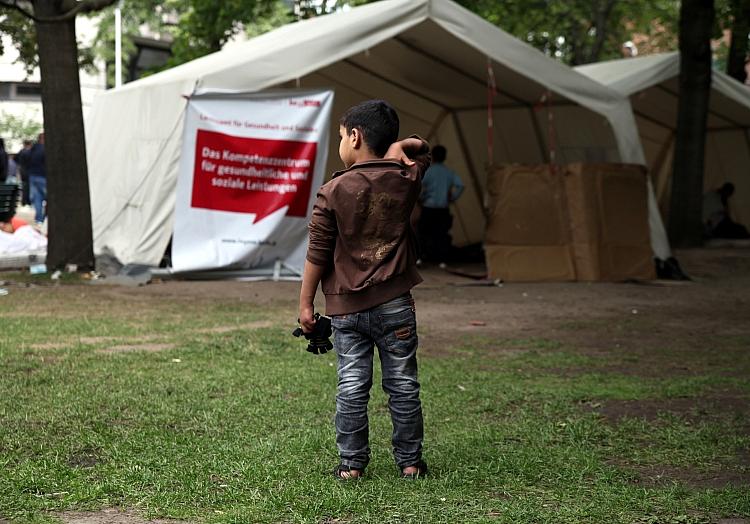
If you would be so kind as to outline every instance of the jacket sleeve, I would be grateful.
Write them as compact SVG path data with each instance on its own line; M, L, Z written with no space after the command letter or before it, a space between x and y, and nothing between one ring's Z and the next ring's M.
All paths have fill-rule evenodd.
M415 138L421 141L422 143L421 147L416 151L410 155L410 158L415 161L419 174L419 178L422 179L431 164L431 157L430 146L428 142L417 135L412 135L408 138Z
M332 263L336 243L337 233L337 224L334 212L329 205L329 196L324 185L319 192L315 203L313 209L311 220L309 226L309 240L306 258L311 263L321 266L327 266Z

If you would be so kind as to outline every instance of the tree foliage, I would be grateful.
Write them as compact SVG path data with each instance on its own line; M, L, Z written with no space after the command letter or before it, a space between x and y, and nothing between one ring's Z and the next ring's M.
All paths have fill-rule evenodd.
M679 0L508 0L501 2L490 0L458 0L461 4L510 33L542 51L571 65L577 65L622 56L622 44L639 34L659 39L667 38L664 43L671 48L676 48L676 27L679 5Z
M218 50L230 39L241 33L254 36L288 23L291 19L291 12L282 0L233 1L220 3L207 0L124 0L122 10L123 40L123 69L137 50L132 38L141 35L144 28L166 41L171 42L171 56L165 67L172 67ZM97 34L93 42L94 56L108 64L114 64L114 46L115 32L113 7L102 12ZM113 67L107 73L113 76Z
M3 111L0 114L0 120L3 124L3 137L7 143L5 148L12 151L16 148L19 148L24 140L36 138L43 128L42 123L38 120L31 117L20 116Z
M38 64L35 31L33 20L14 10L0 6L0 34L6 35L10 36L11 44L19 52L19 60L25 67L29 75ZM0 53L5 54L6 51L3 47L3 43L0 39Z
M169 0L166 4L180 14L174 35L175 39L172 47L173 55L170 65L175 65L220 50L229 39L244 31L246 27L256 27L256 21L267 19L273 14L277 15L277 20L282 23L289 20L284 18L278 19L279 2L272 0L225 0L221 2L210 0Z
M283 0L226 0L218 3L213 0L122 0L123 48L123 64L124 68L137 49L132 38L139 36L144 28L172 43L172 56L166 67L171 67L218 50L231 38L241 33L254 36L288 23L293 19L291 11ZM8 5L14 0L0 0L0 33L10 36L12 44L19 52L19 61L24 64L29 74L38 66L38 54L33 20ZM115 20L114 16L115 4L89 14L99 20L97 33L90 45L79 45L79 61L82 67L95 70L95 62L112 65L114 61ZM113 67L108 74L113 77Z
M730 45L727 51L727 60L726 73L743 83L746 81L747 75L745 67L748 55L748 38L750 35L750 0L730 0L728 12L730 23L729 28L731 32Z
M680 0L503 0L456 0L462 5L549 55L571 65L622 57L622 44L631 40L642 54L676 50ZM166 67L171 67L218 50L230 39L241 33L254 36L289 22L294 18L292 12L284 0L229 0L218 2L211 0L123 0L123 60L125 65L136 49L132 40L144 27L172 41L172 56ZM0 21L0 31L10 36L21 56L20 60L31 70L37 65L33 23L18 12L6 10ZM114 58L114 6L94 15L100 18L99 30L91 48L79 46L81 65L91 65L96 58L112 65ZM717 0L714 38L721 38L723 30L735 27L748 12L739 6L746 6L749 0ZM331 12L345 5L354 6L379 0L296 0L297 16L307 18ZM715 50L715 66L725 68L729 60L730 46L719 42ZM736 38L733 46L746 53L746 47L737 46ZM13 0L0 0L0 5Z

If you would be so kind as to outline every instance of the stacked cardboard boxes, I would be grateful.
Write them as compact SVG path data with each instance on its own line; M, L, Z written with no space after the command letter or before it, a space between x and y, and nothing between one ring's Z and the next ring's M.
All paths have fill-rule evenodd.
M485 246L489 276L507 281L614 281L655 278L649 237L646 174L642 166L621 164L578 164L564 166L534 165L511 165L499 167L491 172L488 179L489 215Z

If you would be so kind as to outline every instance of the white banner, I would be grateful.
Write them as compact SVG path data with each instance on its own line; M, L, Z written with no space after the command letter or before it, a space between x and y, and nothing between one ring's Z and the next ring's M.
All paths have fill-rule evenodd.
M179 272L222 268L233 269L273 268L277 261L300 272L304 263L308 217L318 189L323 181L329 146L329 126L333 97L333 91L291 91L245 94L209 93L192 96L187 108L177 188L172 257L173 270Z

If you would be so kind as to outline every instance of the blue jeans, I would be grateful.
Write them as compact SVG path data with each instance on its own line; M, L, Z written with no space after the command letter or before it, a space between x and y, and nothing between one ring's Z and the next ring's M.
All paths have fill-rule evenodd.
M45 176L31 175L29 177L30 193L30 199L32 204L35 209L35 218L36 222L43 222L45 217L44 208L44 202L47 198L47 180Z
M366 311L345 315L331 316L334 330L334 342L338 366L338 392L336 398L336 441L341 463L355 469L364 470L370 459L368 414L367 409L372 383L374 346L378 347L382 370L382 387L389 397L389 408L393 425L392 444L396 463L401 468L414 465L421 460L423 436L423 421L421 405L419 397L420 385L417 379L417 363L416 354L418 343L414 302L409 293Z

